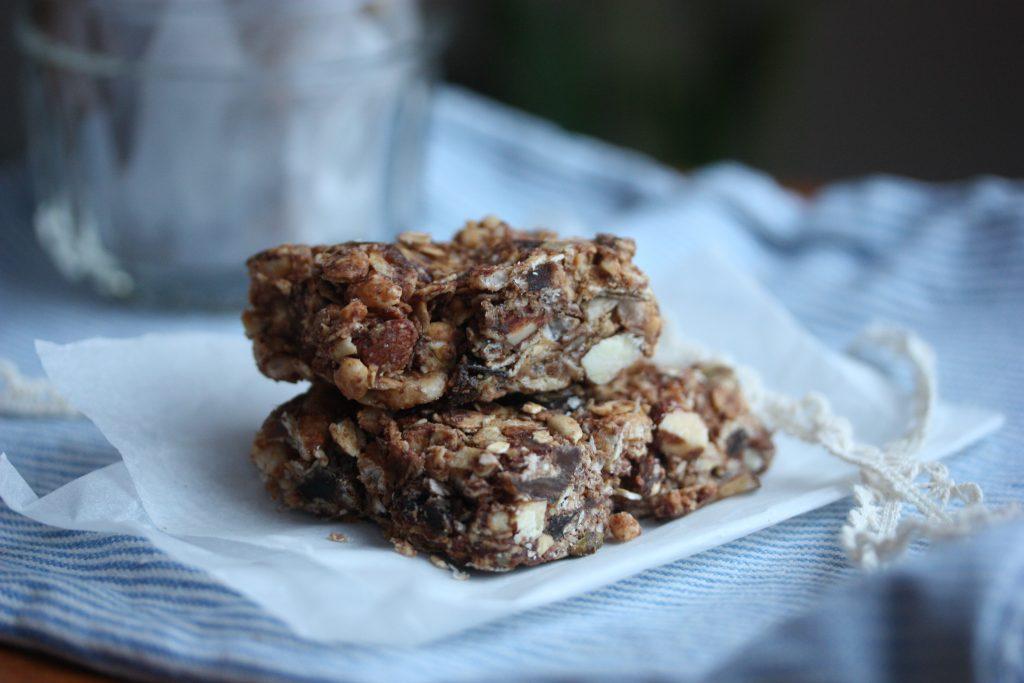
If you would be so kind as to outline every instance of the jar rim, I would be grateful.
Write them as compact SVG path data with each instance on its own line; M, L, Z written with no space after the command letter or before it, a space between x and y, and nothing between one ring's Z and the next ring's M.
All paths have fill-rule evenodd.
M138 60L86 49L57 40L48 35L33 22L25 11L16 12L13 30L15 41L23 55L47 64L80 73L103 77L128 77L201 80L206 81L270 80L311 72L324 72L345 76L372 68L426 62L439 54L449 34L448 26L442 22L432 23L412 37L399 39L387 47L333 58L309 60L301 63L276 66L255 63L238 66L208 65ZM98 0L102 3L138 4L154 4L166 0ZM223 0L174 0L194 4L206 4L212 6ZM242 0L255 4L260 0Z

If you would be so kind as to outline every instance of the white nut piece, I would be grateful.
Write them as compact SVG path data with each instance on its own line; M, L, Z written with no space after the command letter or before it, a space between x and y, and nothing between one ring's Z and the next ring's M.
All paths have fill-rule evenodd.
M538 556L542 556L554 545L554 541L553 537L546 533L542 533L537 540L537 552Z
M582 438L583 434L582 430L578 422L568 415L562 414L553 414L548 417L547 422L548 427L553 431L569 439L574 443L578 442Z
M543 411L544 409L541 405L531 402L526 402L521 406L521 410L526 413L530 415L535 415Z
M507 512L499 509L494 511L489 515L487 523L489 529L494 532L501 533L507 532L511 530L509 524L509 518Z
M484 447L491 443L499 441L504 441L504 436L498 426L493 424L487 424L477 432L474 440L476 444Z
M354 400L359 400L368 393L370 382L370 374L368 368L360 359L352 357L342 358L333 378L335 383L345 396Z
M358 349L349 337L343 337L331 350L332 359L339 361L343 358L356 355L358 351Z
M620 334L602 340L588 351L583 357L581 361L588 380L599 385L608 383L618 375L620 371L634 364L642 355L641 344L638 338L629 334Z
M506 339L508 343L514 346L518 345L534 334L538 328L536 324L532 321L525 321L523 324L509 332Z
M445 372L434 372L421 377L418 382L418 388L420 393L426 401L432 401L438 399L443 395L447 378Z
M565 383L560 377L544 375L534 376L528 373L516 375L524 388L530 392L539 393L547 391L554 391L565 388Z
M658 440L661 450L666 454L672 456L684 456L689 453L705 449L709 442L707 426L699 415L695 413L681 410L677 410L664 415L658 426Z
M606 297L597 297L588 303L586 309L586 316L589 321L595 321L612 312L618 304L617 300Z
M397 240L401 243L410 246L416 246L432 242L429 234L423 232L411 231L405 231L398 235Z
M353 457L357 457L362 450L363 445L360 434L352 420L345 419L339 422L333 423L328 427L333 440L346 454Z
M500 466L500 462L496 455L485 451L481 454L472 467L473 472L479 476L486 477Z
M553 439L550 433L546 430L536 430L531 435L534 441L539 444L546 444L551 443Z
M748 472L744 472L736 477L720 485L717 492L719 497L722 498L747 492L758 488L760 484L756 476Z
M485 269L470 276L470 281L472 286L486 291L498 291L504 288L508 284L509 278L509 272L507 268L497 268L493 270Z
M446 372L438 371L408 378L396 388L387 392L385 396L387 407L394 410L403 409L437 400L443 395L446 385ZM359 397L349 396L358 399Z
M752 449L745 449L742 456L743 464L750 470L756 472L761 472L766 464L762 454Z
M515 514L516 530L514 538L517 542L538 538L544 531L547 502L542 500L524 503L519 505Z
M481 452L479 448L463 447L451 454L449 461L450 466L456 469L470 469L476 461Z
M407 557L415 557L418 553L409 542L399 539L391 539L392 544L395 551L400 554Z
M510 447L510 443L503 441L498 441L490 443L485 450L493 454L502 454L508 451Z

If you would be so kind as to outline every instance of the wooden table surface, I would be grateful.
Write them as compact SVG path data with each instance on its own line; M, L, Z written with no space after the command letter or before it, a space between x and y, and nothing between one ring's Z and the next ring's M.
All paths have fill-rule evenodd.
M108 683L117 679L72 664L54 656L30 651L5 645L0 645L0 679L6 683L33 683L37 682L56 683Z

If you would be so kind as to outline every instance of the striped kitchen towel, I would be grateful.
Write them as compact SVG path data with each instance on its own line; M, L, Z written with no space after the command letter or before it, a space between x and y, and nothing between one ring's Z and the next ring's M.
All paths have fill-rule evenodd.
M438 99L430 142L425 227L447 233L467 218L494 212L521 226L544 224L567 232L606 229L636 236L643 256L713 243L748 270L825 342L839 348L871 320L884 319L915 329L937 349L942 395L1003 411L1008 421L1000 434L949 461L956 478L979 482L995 504L1024 499L1024 367L1018 357L1024 342L1024 185L991 177L940 186L881 176L830 186L808 202L745 167L725 163L684 176L638 155L568 133L460 90L444 89ZM69 657L105 671L149 678L179 677L230 680L453 680L591 677L697 679L721 667L736 673L736 657L770 629L818 604L824 594L856 579L835 539L849 505L846 500L687 560L663 566L597 591L417 648L330 646L306 642L210 577L169 560L141 539L53 529L28 521L0 505L0 639ZM11 166L0 172L0 355L13 359L27 375L41 372L31 347L35 337L61 342L97 335L118 336L188 329L237 330L237 317L208 313L180 314L116 307L62 282L39 252L32 236L24 172ZM118 458L94 427L80 420L0 417L0 446L40 494ZM894 647L902 634L882 629L870 644ZM976 637L993 637L991 629L972 631Z

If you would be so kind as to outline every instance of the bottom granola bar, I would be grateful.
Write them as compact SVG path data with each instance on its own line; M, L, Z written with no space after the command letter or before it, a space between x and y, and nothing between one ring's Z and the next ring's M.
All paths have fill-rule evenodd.
M621 529L629 520L612 520L612 486L630 458L646 451L651 436L649 419L634 402L608 406L600 415L553 413L536 404L510 405L489 404L473 408L417 409L397 414L361 406L343 398L331 387L319 386L279 407L268 418L255 439L252 456L272 495L289 506L332 518L356 514L375 520L397 545L443 556L457 564L495 572L595 552L611 528Z
M719 365L696 365L677 373L640 363L607 385L540 397L529 401L456 408L423 407L394 414L360 405L341 397L332 387L318 385L275 410L256 436L252 456L272 495L286 505L328 517L362 516L374 520L398 546L440 555L458 564L495 572L595 552L607 536L626 541L640 533L635 517L675 518L717 500L756 488L774 453L770 432L751 412L730 369Z

